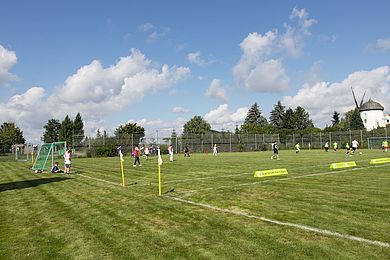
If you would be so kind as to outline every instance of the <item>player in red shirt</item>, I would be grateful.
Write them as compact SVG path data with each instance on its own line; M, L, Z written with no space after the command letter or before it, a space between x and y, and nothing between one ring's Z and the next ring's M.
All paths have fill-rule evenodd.
M136 167L136 163L138 162L138 166L142 166L142 163L141 165L139 156L140 154L139 149L137 145L135 145L133 155L134 153L134 157L135 159L133 167Z

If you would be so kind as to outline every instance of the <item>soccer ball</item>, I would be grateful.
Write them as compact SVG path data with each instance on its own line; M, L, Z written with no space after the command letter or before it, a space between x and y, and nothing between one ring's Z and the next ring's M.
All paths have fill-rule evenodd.
M359 152L360 156L362 153L363 152Z

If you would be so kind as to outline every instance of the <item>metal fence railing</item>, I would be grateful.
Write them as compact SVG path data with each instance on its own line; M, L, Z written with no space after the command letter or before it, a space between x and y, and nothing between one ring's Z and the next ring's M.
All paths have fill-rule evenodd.
M385 139L389 141L390 137L388 135L390 129L390 125L386 128L375 129L371 131L360 130L348 131L326 132L316 132L305 134L300 134L296 133L292 134L237 134L228 132L185 135L177 136L155 136L129 135L125 134L113 136L89 137L74 135L72 139L73 144L72 147L76 151L76 155L85 156L115 156L117 153L116 148L121 145L123 153L131 153L135 145L140 145L142 147L148 146L153 149L159 146L162 152L166 154L169 143L173 145L176 153L182 153L187 145L192 153L207 153L212 151L212 147L216 144L219 152L227 152L271 150L271 145L274 140L278 143L280 149L293 149L294 145L298 143L302 149L323 149L326 141L330 146L336 141L339 147L343 147L347 143L351 143L355 138L359 143L359 148L378 148L381 141ZM0 147L0 155L13 152L9 148Z

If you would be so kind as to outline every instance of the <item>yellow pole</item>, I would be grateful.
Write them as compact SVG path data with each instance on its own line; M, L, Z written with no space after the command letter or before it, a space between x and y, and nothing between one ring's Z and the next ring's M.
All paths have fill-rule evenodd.
M34 164L34 152L32 150L31 154L32 164Z
M125 187L124 172L123 164L123 160L121 158L120 161L121 170L122 178L122 186Z

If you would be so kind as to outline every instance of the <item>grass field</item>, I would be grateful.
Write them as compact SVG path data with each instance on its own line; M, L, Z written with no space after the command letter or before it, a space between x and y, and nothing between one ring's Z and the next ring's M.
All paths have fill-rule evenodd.
M349 158L341 149L338 153L319 151L301 151L300 155L291 151L281 151L279 160L270 160L271 152L223 153L215 157L204 154L193 154L189 159L177 154L172 164L165 155L162 167L163 185L163 196L157 197L157 161L155 157L147 161L142 159L143 167L132 168L133 159L127 156L125 163L125 187L120 187L121 179L118 158L73 158L73 170L78 173L70 176L48 173L36 174L29 170L30 163L0 160L0 259L46 259L50 258L75 259L183 258L190 259L390 259L390 164L369 166L370 159L390 156L380 151L368 150ZM287 167L289 175L261 178L253 178L253 171ZM356 160L358 167L330 171L329 163Z

